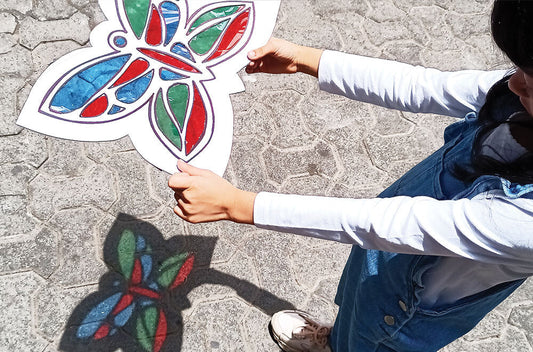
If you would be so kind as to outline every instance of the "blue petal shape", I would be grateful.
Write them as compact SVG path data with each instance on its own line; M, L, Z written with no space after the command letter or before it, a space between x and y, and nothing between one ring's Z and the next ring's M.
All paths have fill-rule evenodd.
M179 80L187 77L166 69L161 69L160 74L161 79L166 80L164 81Z
M121 327L125 325L131 316L133 312L135 305L135 303L133 303L116 315L114 319L114 323L117 327Z
M152 268L152 259L150 255L142 255L140 259L142 268L143 277L143 281L146 281L150 274L151 274Z
M186 58L192 61L194 61L193 56L185 45L181 43L177 43L172 46L171 51L172 52L178 55Z
M112 115L120 112L124 110L125 108L115 105L114 104L108 113L110 115Z
M175 34L177 30L179 24L180 18L180 12L178 6L172 2L165 2L161 4L161 10L166 27L166 38L164 44L165 46L171 41Z
M159 292L160 288L159 286L156 282L152 282L152 283L148 285L148 287L157 292Z
M139 78L129 83L117 90L116 95L117 99L121 102L130 104L136 101L145 93L149 86L151 82L153 75L153 69L150 72Z
M90 311L82 322L78 329L77 334L77 338L89 338L93 336L100 327L102 323L108 316L119 301L123 294L119 292L111 296L99 304Z
M50 110L57 113L68 113L82 107L119 72L132 55L122 55L95 64L81 71L69 79L55 94L51 101Z
M154 301L149 299L141 299L140 302L140 306L144 308L145 307L150 306L154 304Z
M139 235L136 240L136 251L141 252L139 251L144 251L146 248L146 242L144 237Z

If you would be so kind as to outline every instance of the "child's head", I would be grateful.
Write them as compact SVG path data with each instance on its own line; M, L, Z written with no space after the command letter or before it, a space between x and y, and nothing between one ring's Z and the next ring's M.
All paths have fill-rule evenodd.
M529 0L496 0L493 8L491 25L493 37L496 43L515 65L528 73L533 74L533 1Z
M510 90L518 96L522 104L531 116L533 116L533 0L496 0L494 5L491 24L493 37L496 43L517 67L516 72L510 77L508 85Z

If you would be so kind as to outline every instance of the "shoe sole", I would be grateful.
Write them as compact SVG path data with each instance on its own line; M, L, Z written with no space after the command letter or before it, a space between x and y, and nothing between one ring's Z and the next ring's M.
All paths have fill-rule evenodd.
M281 351L286 352L279 343L277 337L276 339L276 335L274 332L272 327L272 323L270 322L269 321L268 328L269 334L272 339L276 344L280 350Z

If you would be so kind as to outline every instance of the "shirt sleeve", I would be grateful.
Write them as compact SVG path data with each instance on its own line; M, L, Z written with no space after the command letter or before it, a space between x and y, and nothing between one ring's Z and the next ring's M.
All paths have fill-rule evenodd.
M469 70L453 72L443 72L438 70L391 61L348 54L332 51L325 51L322 55L319 67L319 85L320 89L328 92L345 96L351 99L374 104L388 108L419 113L432 113L457 117L463 117L469 112L478 111L484 103L486 94L492 85L505 76L509 72L504 70L494 71L487 71Z
M521 272L533 273L533 199L508 199L503 194L487 193L481 194L472 199L450 200L437 200L427 197L400 197L367 199L351 199L277 194L276 193L258 193L254 207L254 222L257 227L358 245L366 249L375 249L389 252L432 255L464 258L492 264L508 264L527 268Z

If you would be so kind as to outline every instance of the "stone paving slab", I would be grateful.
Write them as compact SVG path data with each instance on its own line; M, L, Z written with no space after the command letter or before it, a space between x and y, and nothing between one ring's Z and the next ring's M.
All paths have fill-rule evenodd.
M118 228L133 227L145 235L159 261L176 252L195 251L196 265L185 284L160 301L169 320L168 351L277 351L266 330L269 316L279 309L296 307L310 311L327 321L335 318L336 310L333 299L340 274L350 248L344 245L271 232L226 222L198 225L184 223L172 213L173 198L166 186L167 175L145 163L127 138L105 143L70 142L43 136L14 125L32 85L48 64L66 53L88 44L89 31L104 19L96 0L4 0L0 1L0 223L0 352L25 351L144 351L125 330L109 340L87 346L72 338L83 315L114 290L117 274L112 265ZM234 145L225 177L237 186L252 191L271 191L349 197L372 197L442 143L442 130L452 119L437 116L395 112L347 100L318 91L315 80L307 76L241 75L247 91L231 96L235 112ZM492 69L510 66L491 42L488 28L491 0L282 0L275 35L301 44L402 61L442 69ZM444 348L444 352L475 351L533 351L533 286L531 279L464 337Z

